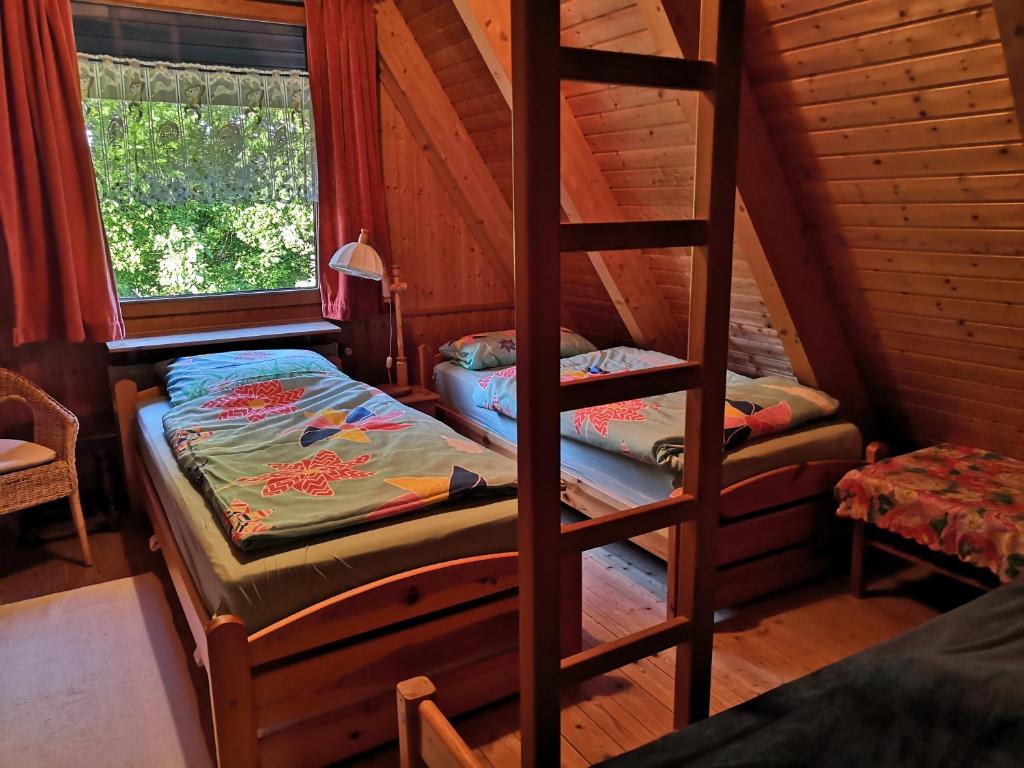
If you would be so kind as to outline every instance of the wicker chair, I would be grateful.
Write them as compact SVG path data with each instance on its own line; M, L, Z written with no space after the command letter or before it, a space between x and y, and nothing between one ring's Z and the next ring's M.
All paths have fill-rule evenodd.
M43 458L27 462L30 466L0 473L0 516L65 497L69 498L73 520L80 542L84 563L91 566L92 558L79 495L75 453L79 422L73 414L28 380L8 370L0 368L0 403L10 400L21 401L31 410L34 424L34 443L19 443L13 447ZM15 441L5 441L9 447Z

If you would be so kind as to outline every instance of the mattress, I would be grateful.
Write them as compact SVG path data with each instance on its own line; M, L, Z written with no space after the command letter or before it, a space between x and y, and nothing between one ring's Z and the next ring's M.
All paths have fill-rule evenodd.
M477 555L516 550L516 502L515 498L447 505L424 512L266 550L246 553L231 545L220 522L189 480L181 473L166 440L161 419L171 406L163 398L142 402L137 408L139 449L167 515L171 530L208 610L214 615L233 614L243 619L251 633L329 597L388 576L432 564Z
M723 464L723 487L765 472L791 464L820 460L857 460L863 456L863 442L859 430L852 423L836 420L826 420L811 423L793 431L748 442L726 454ZM564 469L601 490L625 507L638 506L668 497L680 479L680 475L564 437L561 441L561 463ZM475 425L514 444L517 436L517 421L474 404L472 394L480 379L491 374L494 370L469 370L444 361L434 368L434 385L443 405ZM743 380L738 374L729 374L736 379Z

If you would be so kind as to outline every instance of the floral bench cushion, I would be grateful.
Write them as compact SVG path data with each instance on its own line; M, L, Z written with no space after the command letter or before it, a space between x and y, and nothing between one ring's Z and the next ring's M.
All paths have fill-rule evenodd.
M838 515L862 520L977 566L989 569L1006 582L1024 574L1024 462L983 450L948 444L941 444L850 471L837 485Z

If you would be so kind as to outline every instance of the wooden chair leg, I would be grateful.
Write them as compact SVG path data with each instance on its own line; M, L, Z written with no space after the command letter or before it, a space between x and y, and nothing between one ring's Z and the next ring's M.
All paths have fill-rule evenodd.
M93 565L92 555L79 494L77 489L69 496L69 502L73 521L80 543L84 565L89 566Z
M866 524L863 520L854 521L851 551L851 560L849 585L852 593L858 597L862 597L864 593L864 557Z

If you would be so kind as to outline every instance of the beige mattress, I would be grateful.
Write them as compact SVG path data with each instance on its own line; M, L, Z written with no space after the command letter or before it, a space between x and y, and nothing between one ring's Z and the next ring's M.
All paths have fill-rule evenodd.
M164 398L140 403L137 409L140 451L184 559L211 614L235 614L244 620L251 633L331 596L385 577L423 566L469 556L516 550L516 499L506 499L490 502L475 501L452 505L316 539L262 551L244 552L231 545L222 526L203 498L180 471L164 435L162 418L170 406Z

